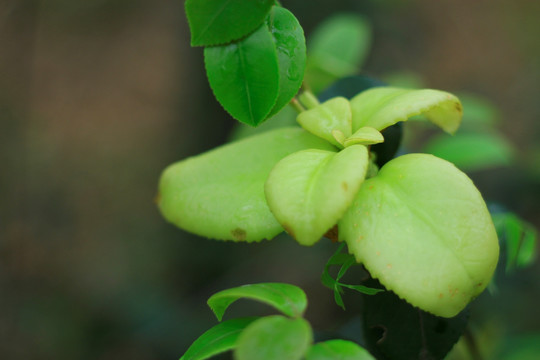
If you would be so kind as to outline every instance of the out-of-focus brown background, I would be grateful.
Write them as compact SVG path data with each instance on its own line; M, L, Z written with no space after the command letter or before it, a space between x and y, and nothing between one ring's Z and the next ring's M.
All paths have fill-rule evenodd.
M198 238L164 223L153 202L160 173L166 165L223 143L234 123L215 101L205 79L201 48L190 48L188 29L181 0L0 0L0 308L0 358L5 359L177 359L196 337L216 322L204 301L216 290L249 282L284 281L303 286L312 300L307 316L316 329L335 329L349 317L333 304L332 293L320 285L319 274L333 247L324 243L304 249L285 237L254 245L224 243ZM515 166L481 173L474 179L487 198L498 201L540 228L540 100L540 25L540 2L527 0L305 1L282 1L301 21L307 33L318 23L335 12L350 11L366 15L374 23L374 45L364 70L374 76L406 69L424 77L431 88L478 93L498 105L503 118L500 129L519 150ZM502 331L510 334L540 332L537 304L540 297L538 264L511 278L493 311L508 313ZM264 307L244 303L231 314L266 311ZM358 299L353 293L346 301Z

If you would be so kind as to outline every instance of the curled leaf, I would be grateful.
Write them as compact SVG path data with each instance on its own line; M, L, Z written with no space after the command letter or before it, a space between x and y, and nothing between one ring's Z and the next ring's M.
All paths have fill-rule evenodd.
M386 87L380 87L367 90L354 97L351 101L353 132L364 126L372 127L380 131L400 121L405 121L413 116L422 114L445 131L452 134L457 130L461 122L463 112L461 104L458 98L451 94L443 91L429 89L415 90Z
M208 301L208 304L220 322L226 309L234 302L242 298L245 298L265 303L275 308L284 314L293 317L298 317L303 314L307 306L307 299L303 290L293 285L282 283L261 283L242 286L221 291L211 296Z
M259 318L255 317L251 317L249 318L241 318L224 321L213 327L201 335L188 349L181 359L184 360L204 360L221 353L234 349L241 332L250 324Z

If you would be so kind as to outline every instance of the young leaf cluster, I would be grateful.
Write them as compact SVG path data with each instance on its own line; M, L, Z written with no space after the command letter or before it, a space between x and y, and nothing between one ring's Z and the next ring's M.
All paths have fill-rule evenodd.
M364 349L352 342L343 340L334 340L313 344L313 332L311 326L302 316L307 306L306 294L299 288L292 285L280 283L259 283L225 290L217 293L209 298L208 303L220 322L228 307L234 302L240 299L248 299L258 301L270 305L283 314L262 317L238 318L224 321L205 332L192 344L180 360L204 360L227 351L233 351L235 360L301 360L332 360L336 359L351 360L370 360L374 358Z
M448 162L430 155L408 154L389 161L377 172L369 146L384 140L384 129L420 113L449 133L455 132L461 120L462 109L459 100L451 94L435 90L413 90L385 87L369 89L349 100L337 97L320 104L312 97L303 97L307 109L296 118L303 129L287 128L270 131L225 146L173 165L166 170L161 181L159 206L168 220L185 229L207 237L238 241L258 241L264 238L271 238L284 230L302 245L312 245L337 224L340 241L345 242L357 261L385 286L412 304L440 316L451 317L460 311L487 286L495 268L498 257L498 240L490 215L480 194L468 177Z
M234 118L249 125L256 126L283 108L297 93L303 80L306 60L306 46L302 28L292 13L268 0L257 1L249 0L188 0L185 5L192 36L192 46L205 46L204 55L206 70L209 82L218 101Z
M385 290L382 289L372 288L362 285L356 285L346 284L340 281L341 279L346 273L350 267L357 264L356 260L353 255L342 253L345 244L341 244L336 251L328 261L324 268L321 278L321 282L327 287L333 290L336 304L345 310L345 306L342 297L344 287L368 295L373 295ZM340 268L335 279L330 274L329 270L331 266L340 266Z

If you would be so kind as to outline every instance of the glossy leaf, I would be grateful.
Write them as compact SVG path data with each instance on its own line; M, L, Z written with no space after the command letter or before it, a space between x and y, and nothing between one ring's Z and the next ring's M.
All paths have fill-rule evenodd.
M371 28L368 22L362 17L348 14L334 16L320 25L311 35L308 39L308 61L306 75L306 81L316 94L334 81L340 78L354 74L358 71L366 56L371 45Z
M215 294L209 298L208 304L220 322L226 309L234 302L242 298L249 299L265 303L275 308L284 314L293 317L298 317L303 314L307 306L307 299L303 290L293 285L282 283L262 283L246 285L221 291Z
M306 360L373 360L375 359L369 352L353 342L344 340L337 339L318 343L312 346L309 350L306 356Z
M298 123L306 130L328 141L338 147L343 148L343 144L339 142L333 131L341 132L343 140L352 134L351 127L351 120L352 116L349 101L341 97L337 97L306 111L300 113L297 118Z
M267 23L276 45L277 55L279 67L279 93L275 104L269 116L271 116L283 108L297 93L303 81L306 62L306 45L303 30L298 21L292 13L286 9L275 6L269 15Z
M465 171L480 170L501 166L507 166L511 164L513 157L513 150L510 144L505 140L499 136L487 133L459 133L451 137L449 136L440 136L429 142L425 149L426 152L447 160L453 163L459 168Z
M335 225L349 206L364 179L367 168L368 158L368 152L364 146L357 145L346 148L338 153L311 149L295 153L285 158L278 163L271 172L265 185L265 192L269 207L276 218L286 231L302 245L311 245L318 241L323 235Z
M251 317L249 318L242 318L227 320L213 327L200 336L188 349L181 359L184 360L204 360L221 353L234 349L241 332L254 321L258 319L257 317Z
M362 92L351 100L353 132L362 127L369 126L380 131L400 121L405 121L413 116L422 114L445 131L452 134L459 128L463 112L461 104L457 97L449 93L433 89L414 90L386 87L379 87Z
M267 205L264 190L264 184L271 170L278 161L290 154L303 149L319 149L331 151L333 147L327 142L298 128L286 128L271 131L220 147L200 155L183 160L168 167L161 177L159 189L158 204L163 215L168 221L181 228L199 235L215 239L252 242L271 238L281 232L282 228L271 213Z
M240 41L224 46L207 47L204 51L205 65L209 82L218 101L234 118L244 123L255 126L264 120L276 103L279 87L279 70L275 44L271 34L265 24L251 34Z
M312 341L313 337L311 328L308 322L301 318L291 319L280 316L269 316L256 321L246 328L239 338L234 355L236 360L298 360L302 359Z
M224 44L241 38L248 34L260 26L274 3L274 0L260 0L256 1L246 0L186 0L185 5L185 9L191 32L191 46L206 46Z
M365 266L373 277L379 279L382 284L413 305L439 316L452 317L459 312L488 285L497 264L499 249L497 237L490 215L480 194L470 179L449 162L427 154L409 154L390 161L379 171L378 175L364 182L353 203L339 223L340 239L347 242L349 249Z

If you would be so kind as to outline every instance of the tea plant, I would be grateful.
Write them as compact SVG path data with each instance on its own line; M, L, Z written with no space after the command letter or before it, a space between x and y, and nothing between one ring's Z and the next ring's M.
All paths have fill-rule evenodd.
M274 129L239 140L169 166L163 173L159 187L158 205L164 217L180 228L209 238L239 242L255 242L273 238L284 231L302 245L310 246L326 236L347 246L350 255L337 252L327 264L342 266L335 280L330 276L327 267L323 274L323 283L333 289L337 304L344 307L341 295L344 287L372 295L381 291L379 283L348 285L339 280L352 265L360 264L385 288L419 309L420 326L438 317L453 318L488 286L498 261L499 247L496 230L484 200L470 179L450 162L428 154L407 154L393 158L397 147L393 138L401 123L416 115L421 115L451 135L460 127L463 109L459 98L447 92L430 89L408 89L380 86L374 82L350 98L335 96L321 103L309 89L317 92L336 78L348 75L352 71L346 66L360 55L344 51L343 57L335 56L333 34L321 37L313 57L307 56L303 30L293 14L272 0L186 0L186 9L194 46L204 46L205 64L209 82L218 101L235 119L252 126L258 126L290 104L298 113L298 126ZM237 359L361 359L364 353L357 345L343 341L324 345L312 345L311 327L301 316L305 307L305 295L297 288L284 284L261 284L226 290L213 296L209 301L219 320L230 303L242 296L269 303L288 316L227 320L202 335L184 355L183 359L204 359L232 348ZM443 358L464 329L458 316L459 330L435 352L426 345L430 334L423 334L420 358ZM347 357L338 354L347 349L354 355ZM393 358L386 353L377 358ZM307 62L309 76L305 76Z

